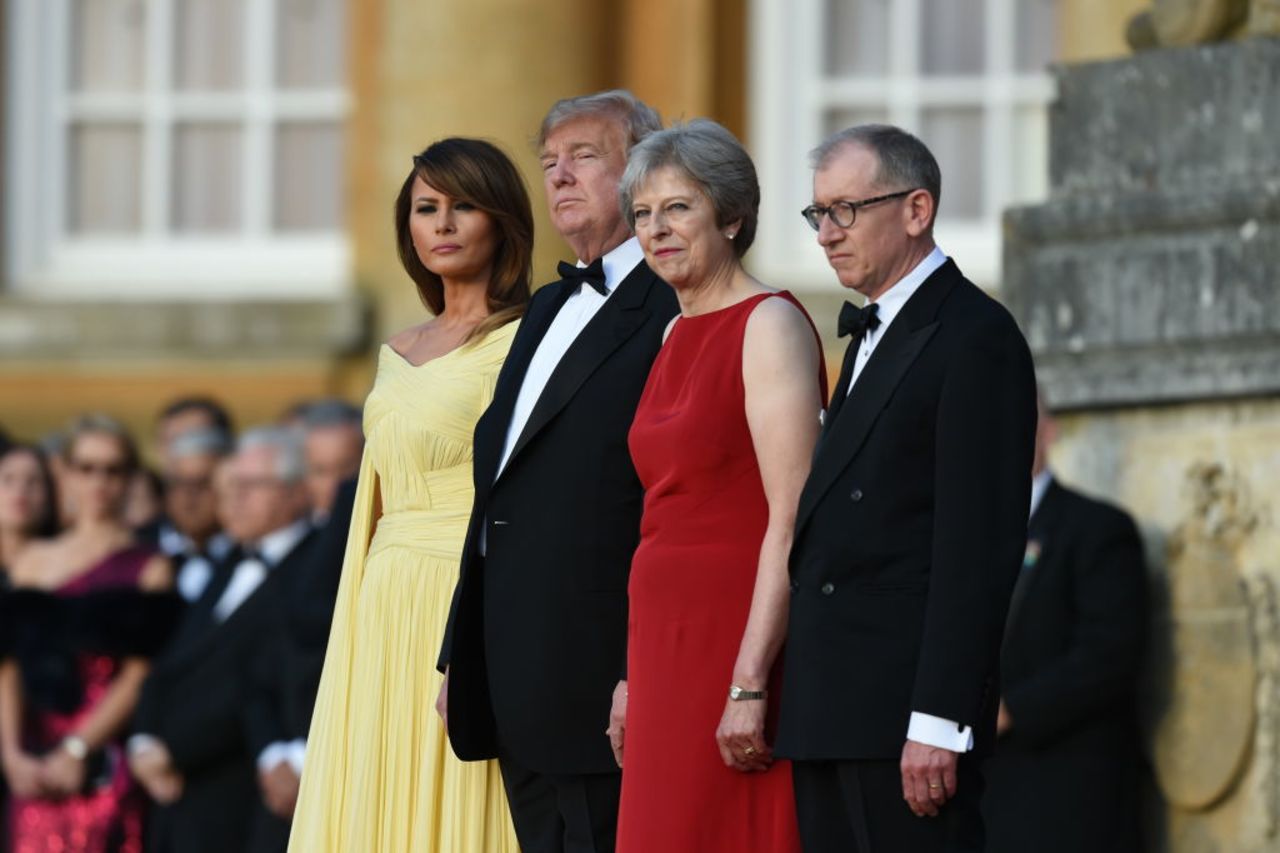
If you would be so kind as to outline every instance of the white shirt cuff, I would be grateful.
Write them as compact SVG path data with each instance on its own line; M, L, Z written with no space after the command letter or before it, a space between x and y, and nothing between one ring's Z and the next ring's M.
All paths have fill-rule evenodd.
M306 749L306 743L305 739L299 738L288 743L288 755L287 759L293 768L296 774L300 777L302 773Z
M257 759L257 769L261 772L271 771L278 763L289 761L289 743L281 741L272 743L263 749Z
M150 734L141 733L133 735L126 740L126 752L129 757L135 756L161 744L160 739Z
M946 719L919 712L912 712L907 737L910 740L959 753L971 751L974 745L972 728Z

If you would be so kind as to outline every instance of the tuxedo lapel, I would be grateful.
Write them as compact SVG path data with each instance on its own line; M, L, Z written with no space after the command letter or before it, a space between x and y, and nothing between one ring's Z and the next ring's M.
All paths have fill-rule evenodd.
M802 492L797 513L796 530L800 530L818 502L859 451L897 386L939 327L937 311L954 285L954 276L959 273L949 259L909 299L872 353L847 398L837 409L837 416L829 417L815 453L811 474ZM851 375L853 360L848 358Z
M505 443L506 435L520 390L534 354L552 322L573 290L562 281L544 286L557 289L545 300L532 302L525 316L515 342L505 361L492 401L477 426L473 451L477 489L484 490L493 484Z
M509 470L520 453L567 404L582 385L606 359L644 324L650 313L645 307L646 295L658 279L643 261L621 283L568 349L550 376L513 448L504 471ZM509 413L503 424L510 424Z
M1011 636L1029 594L1039 582L1045 573L1045 569L1058 555L1057 543L1054 538L1054 531L1060 530L1059 517L1061 508L1062 492L1061 488L1054 479L1049 485L1028 525L1028 542L1022 567L1015 584L1006 619L1006 637Z
M833 394L823 418L823 426L820 436L825 437L843 405L847 400L847 393L857 352L861 342L861 338L853 338L847 346L843 359L841 369Z

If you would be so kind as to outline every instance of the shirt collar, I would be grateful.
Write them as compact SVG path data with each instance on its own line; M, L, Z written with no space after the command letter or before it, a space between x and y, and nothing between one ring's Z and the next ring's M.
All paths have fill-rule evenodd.
M893 320L908 300L931 275L947 261L947 256L937 246L905 276L885 291L873 302L878 305L877 316L880 322L878 331L883 331Z
M1033 478L1031 486L1031 499L1029 517L1034 516L1047 491L1053 479L1051 471L1047 467Z
M637 238L633 236L605 254L602 259L602 265L605 276L605 287L610 294L635 268L643 259L644 255ZM586 263L579 259L576 266L585 267Z
M263 536L257 544L256 550L261 556L263 561L272 566L279 564L296 546L310 530L310 523L308 519L302 518L285 527L276 530Z

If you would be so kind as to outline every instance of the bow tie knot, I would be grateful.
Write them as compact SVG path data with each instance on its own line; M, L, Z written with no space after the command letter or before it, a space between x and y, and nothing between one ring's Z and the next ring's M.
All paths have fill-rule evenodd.
M558 266L558 272L562 279L571 282L575 287L584 283L591 287L603 296L608 296L608 291L606 287L602 258L598 258L585 266L579 266L561 261Z
M864 336L867 331L876 329L881 323L878 314L878 303L869 303L860 308L846 301L841 308L838 324L838 336L843 337L851 335L857 340Z

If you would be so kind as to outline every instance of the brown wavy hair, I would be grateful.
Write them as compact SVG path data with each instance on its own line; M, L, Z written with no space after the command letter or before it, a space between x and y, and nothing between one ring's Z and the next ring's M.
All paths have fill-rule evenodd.
M413 158L413 166L402 186L394 206L398 253L403 267L416 284L421 300L430 312L438 316L445 308L443 281L423 264L414 245L409 225L414 179L419 177L434 188L460 201L466 201L488 214L497 226L498 241L486 295L490 316L476 326L466 340L476 340L522 315L529 300L533 241L533 218L528 192L521 175L507 155L490 142L474 138L452 137L437 141Z

